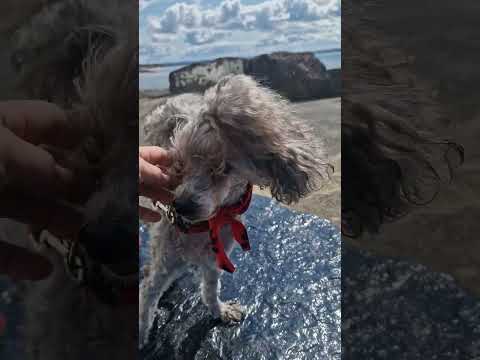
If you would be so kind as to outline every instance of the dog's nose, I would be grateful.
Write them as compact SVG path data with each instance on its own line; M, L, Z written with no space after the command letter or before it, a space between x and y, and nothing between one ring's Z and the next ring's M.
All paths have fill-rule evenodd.
M177 214L189 218L194 218L197 213L199 209L199 205L194 201L191 199L176 198L172 204Z

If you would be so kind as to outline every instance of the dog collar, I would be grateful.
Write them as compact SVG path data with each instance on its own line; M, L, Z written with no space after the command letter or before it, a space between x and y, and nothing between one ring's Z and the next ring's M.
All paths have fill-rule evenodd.
M169 207L166 208L156 205L165 211L169 220L181 232L187 234L209 232L212 250L216 255L216 261L218 268L231 273L236 269L226 254L223 243L220 238L220 230L223 225L230 225L234 239L236 240L244 251L250 250L250 246L247 231L244 225L236 217L246 212L251 202L253 186L249 182L245 192L237 203L233 205L221 208L214 216L207 220L188 225L174 212L173 208Z
M120 275L110 270L108 266L93 260L78 239L72 240L64 239L55 237L45 230L32 232L32 236L37 246L50 248L56 250L64 259L66 271L69 276L73 281L82 286L86 286L92 289L100 300L111 305L128 305L136 303L138 299L138 273L134 273L127 275Z

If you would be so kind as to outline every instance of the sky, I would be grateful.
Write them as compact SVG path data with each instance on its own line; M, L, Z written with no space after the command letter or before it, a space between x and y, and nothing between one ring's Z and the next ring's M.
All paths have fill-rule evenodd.
M336 48L340 48L341 25L340 24L341 10L340 0L139 0L140 12L140 32L140 63L144 64L202 60L226 56L241 56L246 57L276 51L309 51Z

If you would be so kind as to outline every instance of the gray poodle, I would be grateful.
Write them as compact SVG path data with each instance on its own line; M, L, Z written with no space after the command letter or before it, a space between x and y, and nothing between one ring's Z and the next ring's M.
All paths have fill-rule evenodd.
M181 178L181 184L173 191L174 201L161 221L152 226L150 243L151 259L150 268L140 286L140 346L146 342L158 300L171 284L191 265L196 265L201 275L201 298L213 316L228 322L240 322L243 316L243 309L237 302L222 302L219 298L219 280L222 270L233 273L234 267L227 257L237 241L245 251L249 249L248 238L240 216L248 206L252 185L270 188L273 197L284 204L295 202L316 188L320 181L328 176L329 167L319 142L299 119L295 117L288 103L273 91L261 86L248 76L236 75L222 78L216 85L206 91L204 95L186 94L171 98L153 110L145 119L145 139L147 143L167 148L173 154L174 164L168 171Z

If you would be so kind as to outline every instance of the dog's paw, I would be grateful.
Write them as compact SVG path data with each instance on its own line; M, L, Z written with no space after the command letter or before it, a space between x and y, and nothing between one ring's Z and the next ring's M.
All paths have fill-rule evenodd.
M225 323L238 323L242 321L245 315L246 309L242 305L235 301L228 301L221 304L220 311L220 316L221 320Z

